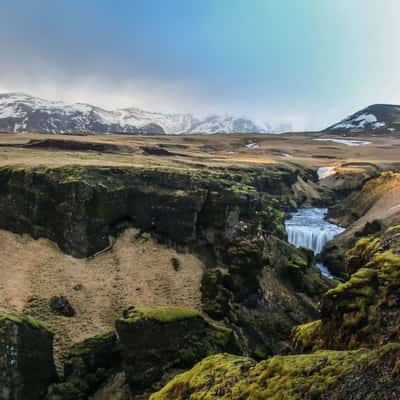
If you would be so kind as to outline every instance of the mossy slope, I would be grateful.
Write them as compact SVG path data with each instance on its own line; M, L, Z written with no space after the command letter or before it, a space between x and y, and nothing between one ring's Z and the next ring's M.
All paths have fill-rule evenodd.
M333 390L341 385L342 392L346 387L341 383L346 377L350 382L364 374L366 370L371 370L371 366L385 360L386 354L391 353L398 357L400 353L400 345L390 345L379 351L360 350L354 351L320 351L312 354L291 356L277 356L257 364L252 359L224 354L209 357L200 362L191 370L178 376L170 382L160 391L151 396L149 400L211 400L215 399L228 400L294 400L343 399L337 389L334 397ZM397 390L398 375L394 382L388 382L392 390ZM355 394L357 390L356 384L353 388ZM374 400L380 397L369 397Z
M400 225L389 227L383 234L368 236L359 240L345 255L346 261L355 272L349 280L328 291L322 298L321 307L321 322L297 327L294 332L295 342L297 349L301 350L317 348L351 349L363 346L373 347L387 342L400 340Z

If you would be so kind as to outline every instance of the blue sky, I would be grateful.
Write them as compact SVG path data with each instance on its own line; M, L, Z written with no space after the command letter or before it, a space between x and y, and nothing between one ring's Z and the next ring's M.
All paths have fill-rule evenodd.
M93 103L108 108L134 106L156 111L172 112L223 113L243 114L272 124L291 123L295 129L319 129L373 102L400 103L400 1L393 0L137 0L1 0L0 27L0 91L21 91L49 98Z

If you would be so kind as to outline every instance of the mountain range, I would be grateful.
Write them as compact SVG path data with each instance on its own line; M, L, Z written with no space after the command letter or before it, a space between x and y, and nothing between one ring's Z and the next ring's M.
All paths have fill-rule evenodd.
M187 134L200 133L204 134L223 133L283 133L291 130L290 125L283 124L275 128L266 123L260 124L247 117L215 114L206 116L199 116L188 113L163 113L147 111L132 107L110 110L84 103L74 103L70 104L59 101L51 101L21 93L6 93L0 95L0 132L29 132L71 134L82 133L158 134ZM323 132L344 134L369 133L377 134L393 132L400 129L400 106L387 104L375 104L365 108L326 128Z
M25 94L15 93L0 94L0 131L13 132L22 132L59 133L63 134L82 133L168 134L215 133L257 132L262 133L272 132L272 128L268 124L260 125L250 119L243 117L212 115L201 117L190 114L166 114L146 111L136 108L125 108L113 110L108 110L88 104L82 103L69 104L58 101L51 101ZM279 130L289 130L290 127L282 125Z

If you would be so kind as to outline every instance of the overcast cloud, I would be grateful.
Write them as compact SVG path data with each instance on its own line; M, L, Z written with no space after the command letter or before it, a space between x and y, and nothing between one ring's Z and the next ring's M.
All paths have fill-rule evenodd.
M83 101L110 109L131 106L162 112L229 113L246 115L274 124L291 123L295 129L319 129L371 103L400 103L400 54L398 50L400 5L396 0L339 0L334 2L326 0L280 1L248 0L193 1L177 0L116 1L106 0L69 1L2 0L0 17L0 92L17 91L68 102Z

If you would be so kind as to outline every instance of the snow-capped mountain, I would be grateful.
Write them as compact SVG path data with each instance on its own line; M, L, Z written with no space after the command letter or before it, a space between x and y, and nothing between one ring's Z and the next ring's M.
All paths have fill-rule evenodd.
M71 134L76 133L122 133L133 134L137 133L150 134L217 133L256 132L265 133L271 131L271 127L266 124L262 127L249 119L240 117L213 115L205 117L197 117L191 114L167 114L145 111L135 108L128 108L113 110L109 110L83 103L68 104L57 101L50 101L40 98L18 93L0 94L0 131L15 132L29 131L30 132Z
M376 104L370 106L355 113L344 119L338 123L330 126L325 130L331 132L373 132L377 133L388 132L392 132L400 129L400 106L396 105L380 104Z

